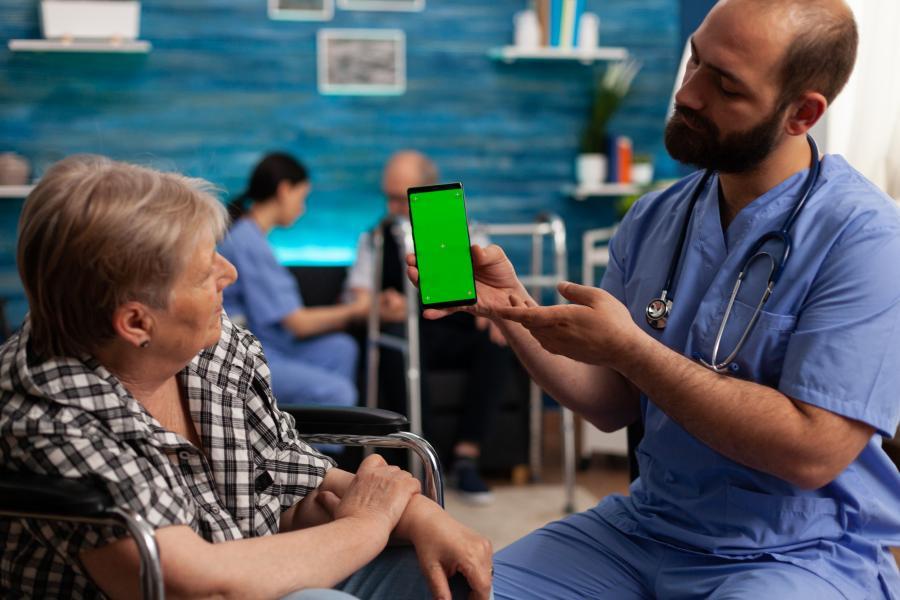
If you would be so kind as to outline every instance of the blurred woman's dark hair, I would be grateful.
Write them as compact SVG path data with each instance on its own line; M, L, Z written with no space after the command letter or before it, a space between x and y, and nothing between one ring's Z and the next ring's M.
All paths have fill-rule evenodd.
M280 183L286 180L293 184L306 182L309 178L307 168L291 155L281 152L274 152L266 155L255 167L251 175L247 189L228 204L228 210L232 224L245 215L249 208L254 202L265 201L275 196Z

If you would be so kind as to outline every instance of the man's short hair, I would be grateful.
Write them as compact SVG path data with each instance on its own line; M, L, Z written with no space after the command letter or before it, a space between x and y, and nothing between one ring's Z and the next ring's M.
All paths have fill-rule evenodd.
M856 23L850 8L840 2L817 0L779 0L769 5L776 5L785 10L798 10L801 26L795 38L788 47L782 61L781 74L782 91L779 105L784 107L807 91L820 92L830 105L846 84L852 72L856 60L858 43L858 32Z
M212 194L209 182L89 155L67 157L51 167L26 199L19 222L17 264L30 307L31 343L34 351L43 356L83 356L114 335L112 317L116 308L133 299L155 308L167 308L172 285L185 266L203 228L219 239L224 233L228 221L224 205Z

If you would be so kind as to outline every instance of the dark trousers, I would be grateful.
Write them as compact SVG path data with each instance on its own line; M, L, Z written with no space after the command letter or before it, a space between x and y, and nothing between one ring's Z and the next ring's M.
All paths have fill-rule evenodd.
M454 438L455 442L471 442L481 445L489 434L500 405L501 397L511 377L511 353L509 349L493 344L487 332L476 328L474 319L470 314L458 313L437 321L420 320L421 357L423 378L422 393L423 427L426 437L432 437L430 414L433 408L427 383L428 373L434 370L460 369L466 372L465 394L461 400L461 414ZM382 349L379 372L380 388L379 406L406 414L406 379L403 355L397 351ZM386 332L401 336L405 328L402 324L392 324L385 327Z

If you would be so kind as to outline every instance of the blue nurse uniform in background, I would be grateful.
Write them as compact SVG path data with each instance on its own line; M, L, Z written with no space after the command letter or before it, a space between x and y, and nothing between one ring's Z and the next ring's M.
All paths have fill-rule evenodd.
M860 455L833 482L817 490L804 490L780 479L729 460L678 426L647 397L641 397L645 436L637 451L641 476L631 485L630 497L609 496L595 508L548 525L500 551L495 558L496 598L645 598L900 599L900 574L886 546L900 546L900 475L881 447L881 438L897 430L900 404L900 215L894 203L838 156L824 157L819 182L793 228L793 254L750 337L730 368L733 375L778 389L787 396L871 425L877 431ZM764 233L779 229L797 201L806 176L805 171L791 177L743 209L723 233L720 219L717 177L713 177L695 209L679 271L671 316L664 331L651 330L643 317L646 305L660 293L692 191L703 175L697 172L662 192L643 197L626 216L610 246L611 261L602 286L628 307L635 322L663 343L691 358L708 360L735 280L750 246ZM732 350L761 294L768 269L752 268L724 337L720 358Z
M220 253L236 267L239 279L223 291L224 308L232 318L244 316L247 326L260 341L271 370L273 392L280 406L305 405L353 406L358 402L355 382L358 348L353 338L344 333L331 333L303 339L297 338L281 324L282 319L304 305L297 281L286 268L278 263L264 234L250 218L244 218L237 221L219 246Z

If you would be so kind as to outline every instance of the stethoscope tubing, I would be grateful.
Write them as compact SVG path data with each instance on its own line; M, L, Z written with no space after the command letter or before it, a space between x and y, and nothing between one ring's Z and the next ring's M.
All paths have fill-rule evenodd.
M792 249L792 239L789 232L811 195L820 176L821 166L817 145L811 136L806 135L811 151L811 166L799 199L794 208L779 230L766 232L756 241L746 254L728 302L725 315L717 333L711 363L701 362L708 367L718 372L725 372L743 345L756 322L763 307L771 295L775 285L783 272ZM740 288L752 262L760 256L768 256L772 263L765 292L755 310L752 318L733 351L720 363L716 361L720 344L735 301ZM689 202L676 247L677 251L672 256L664 285L659 297L651 300L646 309L646 318L651 327L660 330L665 328L673 305L675 288L675 277L683 252L695 206L713 175L713 171L707 170L696 187ZM770 252L762 252L762 247L774 240L781 242L783 250L778 261Z
M669 299L670 301L674 291L674 279L687 236L694 211L695 206L703 191L706 187L714 172L708 169L704 174L701 180L695 189L691 197L676 247L678 250L671 260L667 275L660 297L664 300Z

